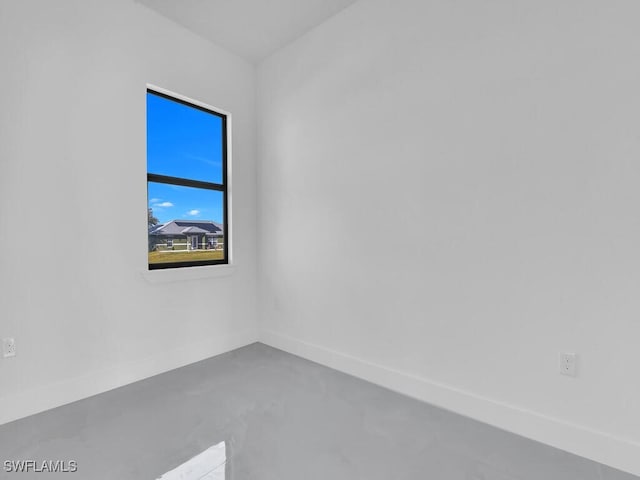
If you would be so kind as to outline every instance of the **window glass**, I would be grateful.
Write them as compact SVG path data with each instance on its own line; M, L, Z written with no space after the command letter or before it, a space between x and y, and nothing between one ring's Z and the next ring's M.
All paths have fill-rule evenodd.
M222 114L165 94L147 90L147 159L148 261L150 269L199 266L228 263L228 226L226 173L227 169L226 146L226 116Z
M147 93L147 168L150 173L217 183L222 183L223 169L223 140L222 117L201 110L152 93Z

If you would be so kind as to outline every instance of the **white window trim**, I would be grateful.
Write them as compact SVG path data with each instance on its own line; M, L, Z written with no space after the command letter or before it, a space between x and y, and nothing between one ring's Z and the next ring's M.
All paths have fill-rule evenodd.
M228 242L227 255L227 264L186 267L165 269L149 270L148 266L142 271L142 275L149 283L163 283L186 280L191 280L229 276L235 272L235 266L233 250L233 211L232 172L233 166L232 137L233 122L231 113L222 109L174 92L150 83L146 83L144 92L150 89L213 111L226 116L227 142L227 176L226 180L227 210L227 230L229 238L225 238L225 242ZM144 229L145 239L148 239L148 229ZM146 245L146 240L140 245Z
M236 265L213 265L186 267L181 268L169 269L145 270L141 272L142 277L149 283L154 284L177 282L181 281L198 280L231 276L236 271Z

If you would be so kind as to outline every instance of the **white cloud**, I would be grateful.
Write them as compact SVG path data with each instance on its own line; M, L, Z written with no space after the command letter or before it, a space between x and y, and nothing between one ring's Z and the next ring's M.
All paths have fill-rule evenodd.
M150 205L151 204L161 202L162 199L158 198L153 198L149 200Z
M187 212L187 215L194 216L198 216L200 213L200 211L196 209L194 209Z
M165 202L153 204L155 205L152 205L155 207L166 208L175 206L170 202L166 201Z

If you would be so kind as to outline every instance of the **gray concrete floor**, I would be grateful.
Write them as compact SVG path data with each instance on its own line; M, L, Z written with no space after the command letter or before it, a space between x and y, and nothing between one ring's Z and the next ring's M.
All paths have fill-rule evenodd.
M261 344L256 344L0 427L0 478L16 479L43 478L112 479L153 480L215 444L225 441L227 450L226 480L423 480L629 480L638 478L428 405ZM78 472L65 474L7 473L2 469L5 460L77 460Z

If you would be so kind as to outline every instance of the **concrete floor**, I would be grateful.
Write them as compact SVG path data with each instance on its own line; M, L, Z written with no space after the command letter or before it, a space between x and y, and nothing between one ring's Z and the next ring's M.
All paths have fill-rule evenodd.
M215 444L225 441L227 455L226 480L423 480L629 480L638 478L416 401L261 344L256 344L0 427L0 479L61 478L127 480L153 480ZM77 473L6 473L2 467L6 460L77 460Z

